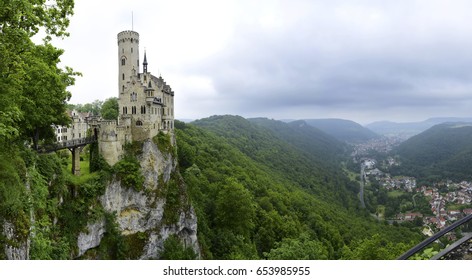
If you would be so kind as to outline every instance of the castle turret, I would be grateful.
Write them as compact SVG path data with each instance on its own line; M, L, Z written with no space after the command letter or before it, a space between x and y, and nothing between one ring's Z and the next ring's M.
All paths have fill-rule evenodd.
M130 77L139 74L139 33L132 31L124 31L119 33L117 37L118 41L119 75L119 93L123 93L127 85L126 83Z
M148 66L146 55L146 50L144 54L143 69L143 73L147 73L147 64Z

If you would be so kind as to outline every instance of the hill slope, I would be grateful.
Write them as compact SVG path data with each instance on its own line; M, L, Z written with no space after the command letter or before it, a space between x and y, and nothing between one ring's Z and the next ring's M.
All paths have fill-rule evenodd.
M250 121L238 116L214 116L209 118L195 121L195 125L205 128L225 138L228 142L255 161L259 162L296 182L301 186L323 196L327 199L334 200L344 200L345 205L355 205L355 199L345 200L356 193L355 189L350 190L350 195L344 195L346 182L337 182L343 179L343 175L339 168L340 158L343 152L343 144L320 131L307 126L290 125L279 121L264 119L254 119ZM336 199L329 197L321 189L333 189L338 187L342 188L341 193Z
M432 127L424 132L409 139L401 144L394 152L398 154L403 164L395 170L396 173L404 172L404 174L423 178L452 179L468 179L472 178L470 171L472 164L472 124L468 123L444 123Z
M307 122L306 123L334 137L340 141L351 143L355 143L364 142L368 140L377 138L380 136L375 133L369 129L355 122L349 120L337 119L308 119L303 121Z
M198 217L199 240L202 250L203 257L211 259L258 258L283 259L393 258L410 246L405 244L419 239L419 235L406 228L386 226L371 220L370 216L356 209L357 201L357 185L349 182L341 172L313 160L314 155L282 139L283 133L277 133L263 126L278 127L279 131L284 132L295 128L264 119L250 121L234 116L215 116L188 124L176 122L179 163ZM373 235L381 244L371 243ZM374 253L370 256L363 253L368 251Z

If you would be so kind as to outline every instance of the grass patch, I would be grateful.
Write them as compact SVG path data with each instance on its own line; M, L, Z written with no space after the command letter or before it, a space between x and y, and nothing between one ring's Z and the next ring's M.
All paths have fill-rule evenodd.
M389 198L397 198L403 195L404 193L405 195L405 192L397 190L393 190L395 191L389 191L387 194Z

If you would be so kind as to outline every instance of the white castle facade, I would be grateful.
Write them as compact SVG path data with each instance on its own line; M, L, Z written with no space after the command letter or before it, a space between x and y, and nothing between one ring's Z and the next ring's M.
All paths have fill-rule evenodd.
M134 141L141 141L152 138L161 131L168 133L172 133L174 128L174 93L169 85L166 84L162 77L153 76L148 70L148 66L145 52L142 67L142 71L140 71L139 40L139 34L134 31L123 31L118 34L118 92L119 116L117 121L98 121L99 130L98 134L99 152L110 165L114 164L122 157L125 144Z

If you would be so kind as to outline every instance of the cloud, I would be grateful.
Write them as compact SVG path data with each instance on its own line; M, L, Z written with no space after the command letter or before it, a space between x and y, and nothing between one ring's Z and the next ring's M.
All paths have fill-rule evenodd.
M355 1L218 1L206 0L196 1L133 1L136 29L141 35L141 48L147 47L150 72L163 75L176 92L176 113L183 118L195 118L227 113L249 116L260 115L277 118L305 115L301 117L345 117L376 120L376 114L382 115L382 119L390 118L425 118L436 114L465 115L469 113L464 104L470 104L472 99L472 36L472 19L468 13L472 8L470 1L458 0L453 2L436 0L424 1ZM116 91L116 32L130 28L130 1L96 2L84 0L76 3L76 23L72 22L71 39L75 40L66 52L73 52L76 60L67 63L84 72L84 78L77 82L79 87L73 91L74 96L86 95L93 91L92 96L114 96Z

